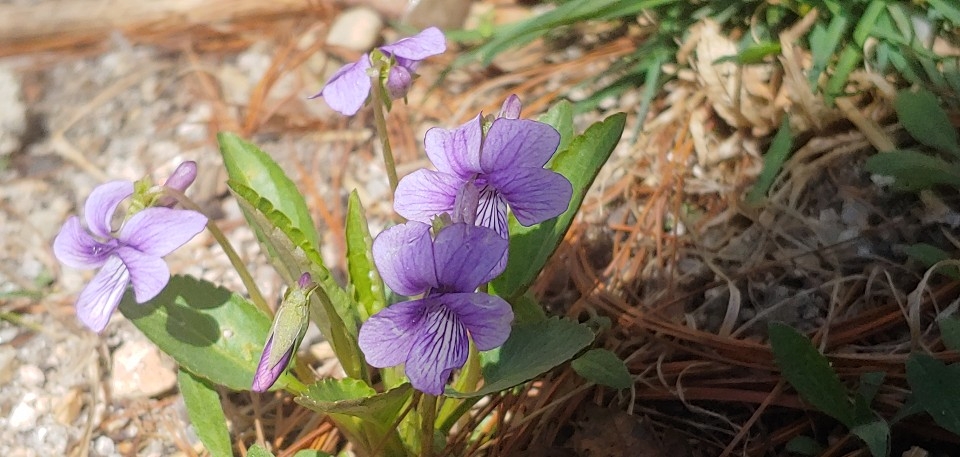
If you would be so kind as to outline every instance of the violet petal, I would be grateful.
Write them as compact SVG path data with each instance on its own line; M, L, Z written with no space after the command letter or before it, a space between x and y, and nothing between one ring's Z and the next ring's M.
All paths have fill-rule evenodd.
M344 115L351 116L357 113L368 97L372 86L371 77L366 73L371 66L369 55L364 54L359 61L348 64L338 70L325 85L321 92L311 98L322 96L331 108Z
M385 53L413 60L422 60L428 57L443 53L446 49L446 40L441 30L435 27L430 27L425 29L416 35L399 40L394 43L378 48Z
M478 349L482 351L490 350L500 346L505 342L511 331L511 324L514 314L510 305L500 297L481 293L457 293L453 294L444 294L442 300L445 305L454 311L463 325L467 329Z
M473 181L467 181L461 187L456 196L453 210L451 217L454 223L463 223L471 225L476 225L478 210L480 199L480 191Z
M438 128L432 128L426 132L424 142L426 154L438 171L453 174L465 180L470 179L473 175L482 172L481 165L480 150L483 139L482 128L482 119L479 115L453 130Z
M430 235L430 225L412 221L386 229L377 236L372 245L372 251L375 264L383 280L394 292L404 295L415 295L437 286L437 280L433 252L433 245Z
M146 254L158 257L166 256L186 243L204 229L208 219L200 213L192 210L174 209L163 207L151 207L138 212L125 223L117 237L124 244L132 247Z
M56 258L62 263L72 268L85 269L95 268L104 264L113 252L116 242L103 243L91 236L87 231L82 228L78 217L72 216L64 224L54 241L53 247Z
M436 306L424 318L418 338L409 352L409 356L406 361L405 372L413 387L423 392L434 395L442 394L452 370L463 366L467 358L468 342L466 330L453 311L445 306Z
M516 94L511 94L504 102L499 113L498 112L497 118L518 119L522 109L522 104L519 98Z
M457 194L465 181L454 175L425 169L420 169L406 176L399 181L394 198L394 210L406 219L427 223L438 214L451 211L454 209Z
M481 165L483 170L488 173L498 170L525 167L542 167L555 153L560 141L560 135L551 125L527 119L514 119L500 118L494 120L485 138L481 155Z
M434 242L434 252L439 283L443 292L474 292L479 285L502 273L495 268L508 247L508 241L494 231L484 227L465 224L453 224L443 229L438 233Z
M77 318L86 326L92 330L99 333L105 328L113 312L117 307L123 295L129 280L129 273L118 256L111 256L101 269L79 295L76 305Z
M406 361L413 346L420 334L424 316L428 304L423 300L414 300L395 304L383 309L369 318L360 328L358 336L358 344L368 363L374 367L383 368L398 365Z
M476 224L492 229L498 233L502 238L509 238L509 229L507 219L507 209L506 202L497 190L491 186L486 186L480 191Z
M143 253L131 247L122 246L117 250L117 254L129 272L129 276L133 287L137 303L143 303L153 298L161 292L168 282L170 277L169 269L165 261L160 257Z
M275 365L269 366L270 353L272 349L273 339L273 335L270 335L265 345L259 361L258 366L253 379L251 390L255 392L266 392L276 381L280 376L288 364L293 352L293 347L289 348Z
M88 228L93 234L105 239L111 237L112 229L111 225L114 212L122 201L134 193L134 184L129 181L112 181L99 185L94 189L86 200L84 214Z
M572 185L565 177L551 170L540 168L520 168L502 170L487 177L489 182L498 189L519 222L525 226L536 224L560 215L567 210L572 194Z

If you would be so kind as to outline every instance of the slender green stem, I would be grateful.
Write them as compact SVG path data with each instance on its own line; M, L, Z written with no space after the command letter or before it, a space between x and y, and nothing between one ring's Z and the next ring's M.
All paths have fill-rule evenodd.
M434 424L436 416L437 397L433 395L424 394L420 404L422 422L421 447L421 452L420 457L432 457L434 449Z
M273 312L267 303L248 270L233 247L227 239L224 234L214 222L208 218L206 228L220 245L224 252L239 275L242 282L247 290L252 302L269 316L273 317ZM175 189L164 188L165 192L173 197L186 208L202 213L202 210L191 199Z
M395 192L398 182L396 167L390 144L385 115L384 110L384 102L385 98L378 77L373 77L373 106L376 130L381 142L383 158L389 182L391 188L391 192Z

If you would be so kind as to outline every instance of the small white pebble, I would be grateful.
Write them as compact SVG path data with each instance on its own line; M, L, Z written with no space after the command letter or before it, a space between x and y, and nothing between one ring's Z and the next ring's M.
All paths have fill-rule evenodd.
M23 365L17 369L17 377L23 386L36 387L42 386L45 382L45 375L41 369L34 365Z

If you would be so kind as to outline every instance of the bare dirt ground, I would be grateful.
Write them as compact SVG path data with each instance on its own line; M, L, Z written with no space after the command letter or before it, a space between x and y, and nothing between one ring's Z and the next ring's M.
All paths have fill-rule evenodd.
M579 128L619 110L630 114L623 140L584 204L583 214L535 289L552 312L581 318L598 313L613 320L600 342L626 359L637 384L629 393L584 387L567 368L498 404L542 417L512 431L494 447L470 451L487 455L720 455L726 448L756 456L815 426L796 394L783 389L765 341L766 321L783 321L817 336L846 378L876 367L901 377L910 329L898 304L918 284L924 268L908 262L902 246L921 240L946 245L960 218L948 205L889 194L862 169L863 159L878 147L873 138L906 141L891 116L892 86L865 78L855 82L863 92L844 109L788 97L798 90L763 73L719 71L710 64L725 52L715 30L705 23L677 58L684 66L664 70L674 77L640 125L638 88L577 118ZM376 234L391 210L368 111L348 120L311 99L331 73L375 43L400 36L372 18L395 20L399 12L373 9L345 32L333 32L346 7L322 2L276 2L266 12L242 0L222 0L216 8L193 8L193 14L121 15L104 25L79 22L43 36L44 26L5 28L0 37L0 280L0 456L141 456L202 455L202 446L190 428L175 387L176 366L118 314L101 336L79 327L71 304L91 274L60 267L50 246L64 219L77 212L93 186L111 179L164 178L183 160L197 160L202 174L190 192L239 249L266 294L276 297L281 287L227 192L214 136L220 130L236 131L273 155L304 192L324 239L324 258L335 259L343 253L342 226L346 195L355 187L372 216L371 229ZM583 98L590 82L644 38L640 19L620 33L559 48L540 41L497 58L489 69L473 64L451 72L440 86L429 85L458 54L458 48L422 66L422 82L388 118L401 175L425 165L421 138L430 125L453 126L483 110L492 113L510 92L525 100L524 116L541 114L557 97ZM261 420L265 411L291 407L288 399L236 393L223 395L236 441L244 447L264 439L283 449L337 449L338 437L302 410L287 411L287 418L315 426L281 432L281 419ZM760 157L784 112L790 112L802 142L765 207L746 207L739 201L760 170ZM243 287L210 237L204 234L168 258L173 272L200 276L239 291ZM492 0L474 3L469 21L486 14L499 24L530 16L539 8ZM319 335L310 335L303 354L322 372L334 373ZM953 299L955 288L946 282L922 299L924 310ZM45 7L94 5L97 0L39 2ZM0 18L6 13L39 6L0 1ZM903 449L932 438L920 433L897 444ZM892 389L884 399L891 409L903 400ZM807 63L797 49L796 72ZM730 97L731 83L747 92ZM925 421L906 424L921 430Z

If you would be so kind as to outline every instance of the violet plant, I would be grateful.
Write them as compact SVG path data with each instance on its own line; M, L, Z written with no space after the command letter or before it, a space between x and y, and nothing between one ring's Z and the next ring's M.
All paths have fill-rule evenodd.
M318 95L343 114L352 115L370 101L399 215L410 220L372 237L356 191L349 198L346 222L348 283L337 283L320 253L319 237L302 194L269 155L233 134L218 135L230 188L262 246L264 254L289 286L275 314L224 236L183 193L197 172L194 163L186 163L162 186L121 182L106 183L92 193L85 209L86 231L75 217L68 220L54 244L58 259L72 268L102 268L78 298L77 317L92 330L103 331L117 302L123 315L180 364L180 386L191 420L212 456L230 456L234 450L215 386L258 392L287 391L300 404L330 417L360 456L426 456L456 453L443 439L478 399L510 390L573 358L593 342L594 330L567 319L548 318L526 291L565 235L593 179L618 142L624 126L624 114L616 114L575 135L570 103L560 102L539 120L522 119L520 98L510 95L496 117L479 116L450 131L439 126L426 133L425 150L437 170L419 170L397 180L384 121L391 101L404 97L422 60L446 50L442 32L434 28L375 50L337 72ZM247 292L228 291L206 280L170 275L162 258L196 235L205 226L227 253L244 282ZM343 379L319 379L295 361L297 350L309 324L316 325L336 355L346 375ZM582 355L573 367L590 382L621 388L629 386L629 375L621 362L588 371L597 348ZM119 207L127 208L123 223L111 224ZM262 442L246 451L271 455ZM473 440L493 439L480 433ZM607 374L621 374L614 383Z

